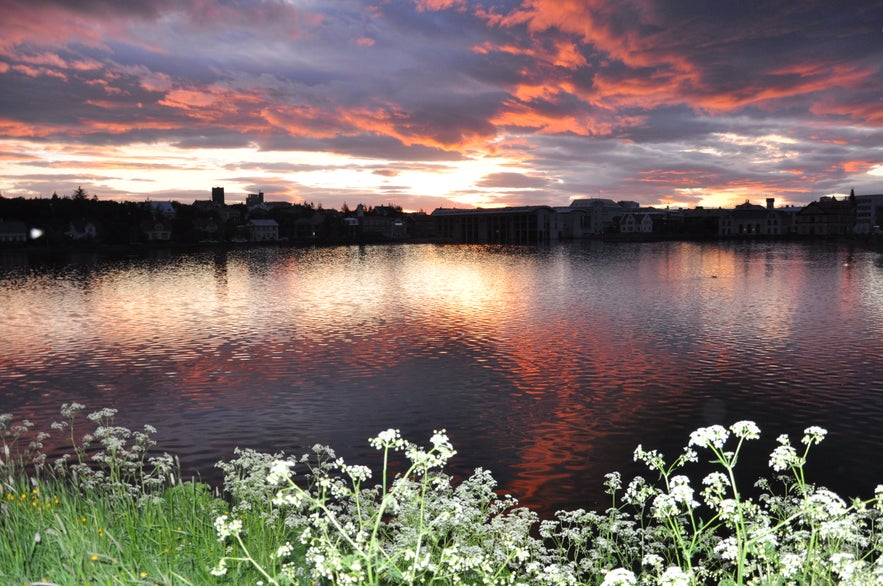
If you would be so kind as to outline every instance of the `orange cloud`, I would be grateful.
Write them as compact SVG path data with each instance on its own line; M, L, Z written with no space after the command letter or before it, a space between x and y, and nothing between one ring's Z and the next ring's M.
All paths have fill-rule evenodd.
M883 108L879 102L850 103L836 102L831 99L827 99L813 104L810 109L811 113L818 115L833 116L844 117L848 119L879 127L883 125Z
M851 174L863 174L868 172L881 163L878 161L848 161L841 164L844 172Z
M297 136L324 139L350 134L355 134L352 129L340 124L338 117L332 112L306 105L275 105L261 110L260 117L273 127L281 129L291 136Z
M38 138L48 136L56 132L56 128L23 123L16 120L6 120L0 119L0 136L8 138Z
M555 41L555 49L552 63L557 66L569 69L577 69L586 65L587 61L580 51L577 45L572 42L561 40Z

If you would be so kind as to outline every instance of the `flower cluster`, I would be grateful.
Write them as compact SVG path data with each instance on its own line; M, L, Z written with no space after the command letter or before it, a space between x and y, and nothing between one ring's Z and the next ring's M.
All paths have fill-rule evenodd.
M825 438L825 429L808 427L802 439L803 453L799 453L783 435L768 460L778 486L765 479L756 485L761 495L748 499L739 488L735 467L748 441L760 439L760 429L750 420L728 426L710 426L693 431L683 452L670 462L658 451L638 446L634 454L657 478L656 483L640 475L625 483L619 473L608 474L603 482L614 503L604 514L583 510L559 511L553 520L541 520L509 495L500 496L490 472L480 469L457 485L442 469L455 452L443 430L434 433L426 449L405 440L397 429L386 430L369 441L383 455L379 484L366 487L373 474L368 467L348 465L328 448L314 447L314 456L297 459L243 452L238 463L227 467L227 488L238 498L274 493L270 501L305 550L306 569L297 573L289 560L269 582L290 583L306 578L322 584L411 584L415 583L560 585L595 584L614 586L781 583L786 584L817 583L879 584L883 573L883 485L870 500L847 503L836 494L805 482L803 467L810 449ZM700 460L697 451L707 452L718 469L704 473L698 494L687 471ZM234 519L222 516L215 524L219 539L242 539ZM277 549L275 557L285 562L296 548L288 541ZM391 457L403 457L399 474L390 478ZM222 574L233 558L223 558L215 570Z

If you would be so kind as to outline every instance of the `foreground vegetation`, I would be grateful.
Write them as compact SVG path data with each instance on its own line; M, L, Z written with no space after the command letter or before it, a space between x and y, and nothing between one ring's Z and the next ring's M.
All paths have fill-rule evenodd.
M669 462L658 452L637 447L634 457L648 466L649 475L624 483L616 472L605 478L612 505L605 512L563 511L545 521L511 497L498 495L492 475L482 469L458 483L443 471L455 451L443 431L436 432L422 448L389 429L369 441L380 453L377 482L368 467L344 463L330 448L318 446L301 458L242 450L233 461L218 463L225 476L223 488L180 479L178 463L169 455L151 455L153 427L137 431L114 425L115 410L105 409L84 416L82 404L66 404L51 433L68 439L69 449L63 457L51 461L42 447L48 435L7 414L0 417L0 584L599 584L603 586L649 584L883 584L883 485L871 499L849 501L806 480L803 469L810 449L824 439L825 430L809 427L798 445L781 435L769 459L772 475L746 490L738 485L735 467L743 452L761 433L752 421L695 430L683 452ZM714 467L695 488L687 472L706 469L709 459Z

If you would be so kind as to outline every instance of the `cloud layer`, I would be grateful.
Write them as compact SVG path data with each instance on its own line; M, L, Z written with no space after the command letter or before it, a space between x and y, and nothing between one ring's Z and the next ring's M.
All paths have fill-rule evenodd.
M103 199L207 199L212 185L224 185L229 195L262 189L270 200L309 201L325 205L397 203L408 209L477 205L566 204L575 197L604 197L656 205L725 205L775 196L779 202L805 203L826 194L883 193L883 1L866 1L846 8L827 1L696 2L680 0L376 0L147 0L140 2L41 0L0 0L0 192L7 197L67 194L80 185Z

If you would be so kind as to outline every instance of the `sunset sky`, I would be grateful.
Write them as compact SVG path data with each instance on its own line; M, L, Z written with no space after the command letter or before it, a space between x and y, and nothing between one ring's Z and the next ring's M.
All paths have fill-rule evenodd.
M79 185L102 200L206 200L213 186L224 186L228 203L242 202L247 193L263 191L267 201L311 202L325 207L394 204L413 211L438 208L538 204L567 205L575 198L600 197L652 205L728 207L745 201L804 204L826 195L883 193L883 1L747 0L0 0L0 192L4 197L70 195Z

